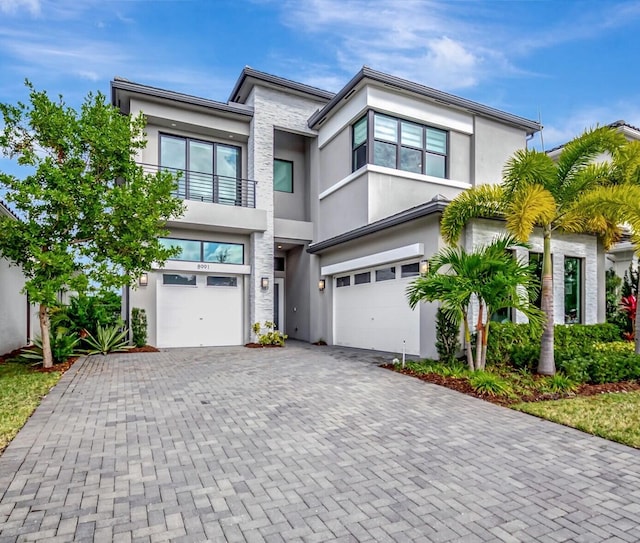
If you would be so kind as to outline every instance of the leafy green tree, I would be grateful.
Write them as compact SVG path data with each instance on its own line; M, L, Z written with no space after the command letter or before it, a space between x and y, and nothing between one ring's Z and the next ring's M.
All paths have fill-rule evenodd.
M549 375L555 374L554 345L554 324L551 243L553 233L558 231L595 234L600 236L607 247L620 235L619 224L604 216L596 207L587 212L582 202L591 192L628 174L637 160L633 152L621 153L625 143L623 135L609 127L599 127L588 131L566 144L556 159L536 150L518 150L507 162L503 171L503 183L498 185L482 185L461 193L444 211L442 221L442 234L446 241L453 244L458 240L465 225L474 218L505 218L508 231L522 241L528 241L535 227L540 227L543 239L543 255L541 305L546 318L542 338L538 373ZM613 161L594 162L604 153L609 153Z
M446 247L430 259L429 273L415 279L407 288L407 295L412 309L421 301L431 302L440 301L444 313L459 326L461 320L464 327L466 360L470 370L483 370L486 364L487 344L492 316L498 311L508 308L514 308L525 314L533 326L542 324L542 312L530 303L537 292L538 284L530 266L516 259L509 251L515 247L528 247L511 236L502 236L468 254L463 247ZM475 361L472 353L469 314L473 301L477 302L478 311Z
M182 213L182 202L172 195L177 180L169 173L145 174L135 160L137 153L145 147L144 118L125 116L106 102L103 94L88 94L79 112L66 105L61 96L56 102L27 82L29 103L0 104L3 124L0 134L0 152L25 167L26 175L22 177L0 172L0 185L6 189L6 199L11 202L21 220L17 221L0 217L0 254L21 267L26 277L25 290L32 303L38 304L45 368L52 365L49 337L49 314L59 291L66 290L84 293L97 284L105 288L134 285L137 277L155 263L161 263L172 255L174 251L159 244L158 237L167 234L163 224Z

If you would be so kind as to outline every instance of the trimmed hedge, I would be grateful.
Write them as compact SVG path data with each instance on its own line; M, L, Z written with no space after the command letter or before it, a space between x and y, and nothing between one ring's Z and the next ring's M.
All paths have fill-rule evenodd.
M628 343L621 341L620 329L612 323L591 325L556 325L555 330L555 353L556 367L574 381L597 384L640 379L640 356L634 354L632 346ZM491 325L488 349L488 362L496 364L506 364L535 371L539 361L540 339L541 334L533 334L528 324L497 323Z

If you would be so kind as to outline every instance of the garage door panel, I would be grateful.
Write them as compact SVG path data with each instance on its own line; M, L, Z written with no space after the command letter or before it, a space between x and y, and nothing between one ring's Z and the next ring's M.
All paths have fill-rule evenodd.
M210 287L205 285L206 276L198 276L197 286L164 285L160 277L157 287L157 339L159 347L221 346L242 344L242 317L243 291L241 278L238 278L238 287Z
M412 311L407 301L405 291L411 279L405 278L334 288L334 336L336 344L347 346L395 352L402 352L403 340L406 341L406 353L419 354L419 311Z

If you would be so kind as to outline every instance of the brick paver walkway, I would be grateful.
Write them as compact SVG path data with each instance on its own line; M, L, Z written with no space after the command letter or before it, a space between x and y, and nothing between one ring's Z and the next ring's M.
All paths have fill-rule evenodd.
M44 402L0 459L0 541L309 541L640 541L640 452L378 368L371 361L371 353L290 344L286 349L252 350L241 348L200 349L91 358L74 366Z

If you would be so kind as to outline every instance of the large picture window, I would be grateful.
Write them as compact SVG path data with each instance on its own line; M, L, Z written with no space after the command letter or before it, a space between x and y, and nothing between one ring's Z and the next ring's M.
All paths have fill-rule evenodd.
M159 241L165 247L179 247L180 253L172 258L171 260L215 263L236 264L244 264L244 244L217 242L210 242L194 240L188 240L169 238L160 238Z
M352 160L353 172L368 163L441 178L447 178L448 132L437 128L427 126L370 111L355 123L352 130Z
M565 257L564 262L564 309L565 317L564 319L566 324L577 324L582 322L582 315L583 311L582 302L582 259L574 257Z
M161 168L180 173L180 177L178 181L177 196L186 199L235 205L241 205L242 197L241 164L241 149L235 146L164 134L160 134L160 164Z

